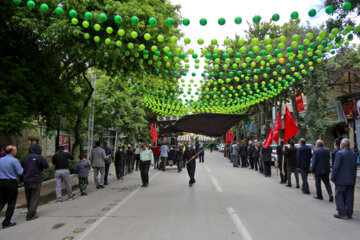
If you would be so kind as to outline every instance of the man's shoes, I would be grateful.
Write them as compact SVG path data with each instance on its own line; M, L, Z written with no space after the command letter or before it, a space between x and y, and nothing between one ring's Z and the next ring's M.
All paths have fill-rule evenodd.
M62 203L62 200L57 200L57 203L60 204Z
M34 215L33 217L26 217L26 221L29 221L34 220L40 217L36 216L38 215Z
M280 181L279 184L284 184L284 182L282 181Z
M109 183L104 183L104 185L109 185Z
M352 216L348 216L347 219L352 219Z
M100 189L100 185L99 185L95 187L97 188L95 189Z
M7 224L9 225L3 225L2 227L3 229L11 227L16 225L16 223L14 222L12 223Z
M72 200L76 198L76 195L75 194L71 194L73 195L67 200Z
M147 182L144 186L145 188L148 187L148 183Z
M145 184L144 184L142 185L141 186L141 187L145 187Z
M301 187L298 185L295 187L298 189Z
M88 194L84 191L85 192L81 192L81 195L84 196Z
M304 191L303 190L303 194L310 195L310 192Z
M343 219L345 220L348 219L348 216L343 216L338 214L334 214L335 219L336 218Z
M314 196L314 199L321 200L323 200L323 197Z
M291 187L293 186L286 184L288 185L284 185L287 187Z
M334 197L332 196L330 196L329 201L329 202L333 202L334 201Z
M192 185L193 184L189 183L189 187L192 187Z
M99 185L100 188L104 188L104 186L103 185Z

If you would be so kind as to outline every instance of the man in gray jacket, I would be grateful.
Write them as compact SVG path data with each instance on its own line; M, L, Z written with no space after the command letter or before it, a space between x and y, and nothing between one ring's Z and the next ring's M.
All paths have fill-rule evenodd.
M239 142L234 143L232 146L232 154L231 152L233 163L233 167L239 167L240 160L239 155Z
M100 147L100 141L96 142L96 147L91 151L91 155L90 159L92 168L93 166L94 172L94 180L97 189L102 188L104 188L104 183L105 165L105 161L107 157L106 156L105 151L104 149ZM98 180L98 175L100 171L100 180Z

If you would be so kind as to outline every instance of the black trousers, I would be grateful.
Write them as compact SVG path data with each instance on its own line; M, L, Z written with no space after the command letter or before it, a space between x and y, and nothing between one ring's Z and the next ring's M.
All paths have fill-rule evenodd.
M268 162L264 162L264 167L265 167L264 171L264 175L267 176L271 176L271 161L266 161Z
M196 164L195 160L193 160L186 165L188 173L190 180L189 179L189 184L192 184L196 182L194 176L195 176Z
M322 198L323 196L322 197L321 181L325 182L324 183L329 196L333 196L333 195L329 179L329 174L315 174L315 182L317 197Z
M5 226L9 225L15 209L17 197L18 195L17 181L16 180L12 180L8 179L10 180L0 180L0 213L6 204L8 204L8 206L5 214L5 218L2 223L2 226Z
M253 158L254 167L255 171L258 171L259 159L256 157Z
M204 162L204 154L199 154L199 160L200 164L202 162Z
M140 156L140 155L135 155L135 159L134 163L135 163L135 169L137 172L139 168ZM134 164L132 165L134 166Z
M149 183L149 177L148 173L150 168L151 162L149 161L140 161L140 168L141 178L142 182L144 185Z
M243 168L248 166L247 157L245 156L241 156L241 167Z
M28 211L27 214L27 218L31 218L35 216L39 201L40 197L41 183L25 183L25 194L27 203L27 207Z
M310 193L308 181L307 179L309 170L310 169L306 168L304 169L300 169L300 172L302 180L302 191L305 193Z
M338 212L339 215L344 216L352 217L353 213L354 197L354 186L340 185L336 185L335 188L335 199L336 205Z
M250 167L252 169L254 169L254 161L253 157L249 157Z
M123 161L115 161L115 164L116 176L118 180L124 176L124 172L125 164Z

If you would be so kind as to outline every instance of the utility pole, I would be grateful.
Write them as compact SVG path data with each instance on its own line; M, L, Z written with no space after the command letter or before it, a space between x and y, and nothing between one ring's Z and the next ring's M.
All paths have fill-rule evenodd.
M93 137L94 123L94 114L95 108L93 103L92 105L91 116L89 117L88 124L88 147L87 158L90 159L91 150L93 145L93 141L94 135ZM92 74L91 77L91 83L93 87L94 91L93 92L93 96L95 96L96 88L96 74Z

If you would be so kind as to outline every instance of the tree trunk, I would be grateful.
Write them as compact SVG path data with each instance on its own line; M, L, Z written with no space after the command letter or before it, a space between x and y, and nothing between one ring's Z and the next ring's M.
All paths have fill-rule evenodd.
M83 112L78 112L77 116L77 120L75 126L75 141L72 150L72 152L73 156L76 152L77 147L80 146L80 153L82 153L82 146L81 132L82 122L84 115L81 113ZM83 108L84 110L88 106L93 94L94 90L94 89L91 83L84 73L83 72L83 76L87 83L88 83L89 89L91 91L89 91L86 99L84 100L83 104Z

